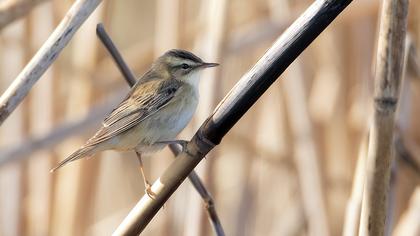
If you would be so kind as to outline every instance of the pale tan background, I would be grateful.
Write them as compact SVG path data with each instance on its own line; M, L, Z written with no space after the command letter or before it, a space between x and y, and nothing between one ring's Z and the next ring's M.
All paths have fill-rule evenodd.
M128 87L95 35L96 24L102 21L132 69L140 76L148 68L153 59L172 48L189 49L207 61L222 63L219 69L207 72L202 81L200 106L193 120L180 137L188 139L211 112L218 102L295 18L313 2L308 0L221 0L207 1L185 0L135 0L109 1L102 3L83 25L55 63L34 87L24 101L0 128L0 159L10 157L0 167L0 235L110 235L141 196L144 188L134 153L105 152L90 159L73 163L53 174L48 170L79 147L100 125L101 117L123 98ZM316 232L323 232L327 235L341 235L360 145L367 132L371 108L372 80L380 0L355 0L345 11L302 55L250 110L197 169L213 196L221 220L227 235L312 235ZM72 1L54 0L39 4L28 16L4 28L0 33L0 92L4 91L64 16ZM200 199L189 182L185 181L145 230L144 235L213 235ZM398 158L396 171L392 229L395 235L408 235L398 228L404 226L405 213L413 210L419 214L420 204L419 175L405 162ZM420 78L407 73L405 79L404 99L397 131L404 139L413 158L420 164L420 126L419 121ZM172 154L166 150L144 159L149 180L156 180L173 159ZM420 1L410 1L409 30L415 44L420 45ZM409 201L417 185L417 201ZM93 114L96 118L86 125L85 119ZM58 133L63 127L75 126Z

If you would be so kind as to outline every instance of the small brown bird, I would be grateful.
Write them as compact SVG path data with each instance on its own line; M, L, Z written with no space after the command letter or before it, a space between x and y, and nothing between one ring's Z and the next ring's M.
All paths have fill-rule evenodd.
M190 52L183 50L174 49L167 52L156 60L149 71L138 80L126 97L105 119L100 130L80 148L50 171L54 171L68 163L84 157L88 157L105 150L134 150L140 162L140 169L146 188L146 193L151 197L155 196L145 176L141 157L142 153L154 152L171 143L177 143L185 147L187 141L179 140L174 140L190 121L197 107L199 95L198 87L200 78L199 73L202 69L217 66L217 63L207 63Z

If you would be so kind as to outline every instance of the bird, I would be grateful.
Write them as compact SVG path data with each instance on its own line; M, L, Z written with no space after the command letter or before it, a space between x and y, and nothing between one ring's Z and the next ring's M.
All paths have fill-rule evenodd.
M127 95L117 107L104 119L100 128L86 143L51 170L53 172L69 163L82 158L90 157L99 152L107 150L128 151L135 151L140 164L140 170L144 182L146 194L153 199L156 195L151 191L151 186L146 177L143 167L142 154L155 152L172 143L179 144L185 149L187 141L175 139L191 120L196 110L199 99L199 89L200 75L203 69L218 66L218 63L207 63L191 52L180 49L173 49L166 52L155 60L148 71L138 79Z

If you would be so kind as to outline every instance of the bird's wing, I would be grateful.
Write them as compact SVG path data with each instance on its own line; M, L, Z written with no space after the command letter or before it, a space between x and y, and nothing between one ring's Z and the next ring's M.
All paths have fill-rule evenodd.
M122 133L139 124L148 117L161 109L170 103L175 94L179 89L181 84L176 82L173 80L161 80L157 81L153 81L142 84L130 93L126 99L118 105L104 121L103 126L84 146L92 146L110 139Z

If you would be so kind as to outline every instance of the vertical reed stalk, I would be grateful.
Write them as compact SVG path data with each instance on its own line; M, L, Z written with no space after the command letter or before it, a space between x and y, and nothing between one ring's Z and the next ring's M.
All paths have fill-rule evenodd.
M374 107L373 122L370 129L370 133L365 187L362 206L361 223L360 221L359 235L384 235L387 209L387 200L392 159L394 124L399 95L399 87L402 74L402 69L404 58L404 50L407 24L408 0L384 0L381 18L376 66L374 97Z

